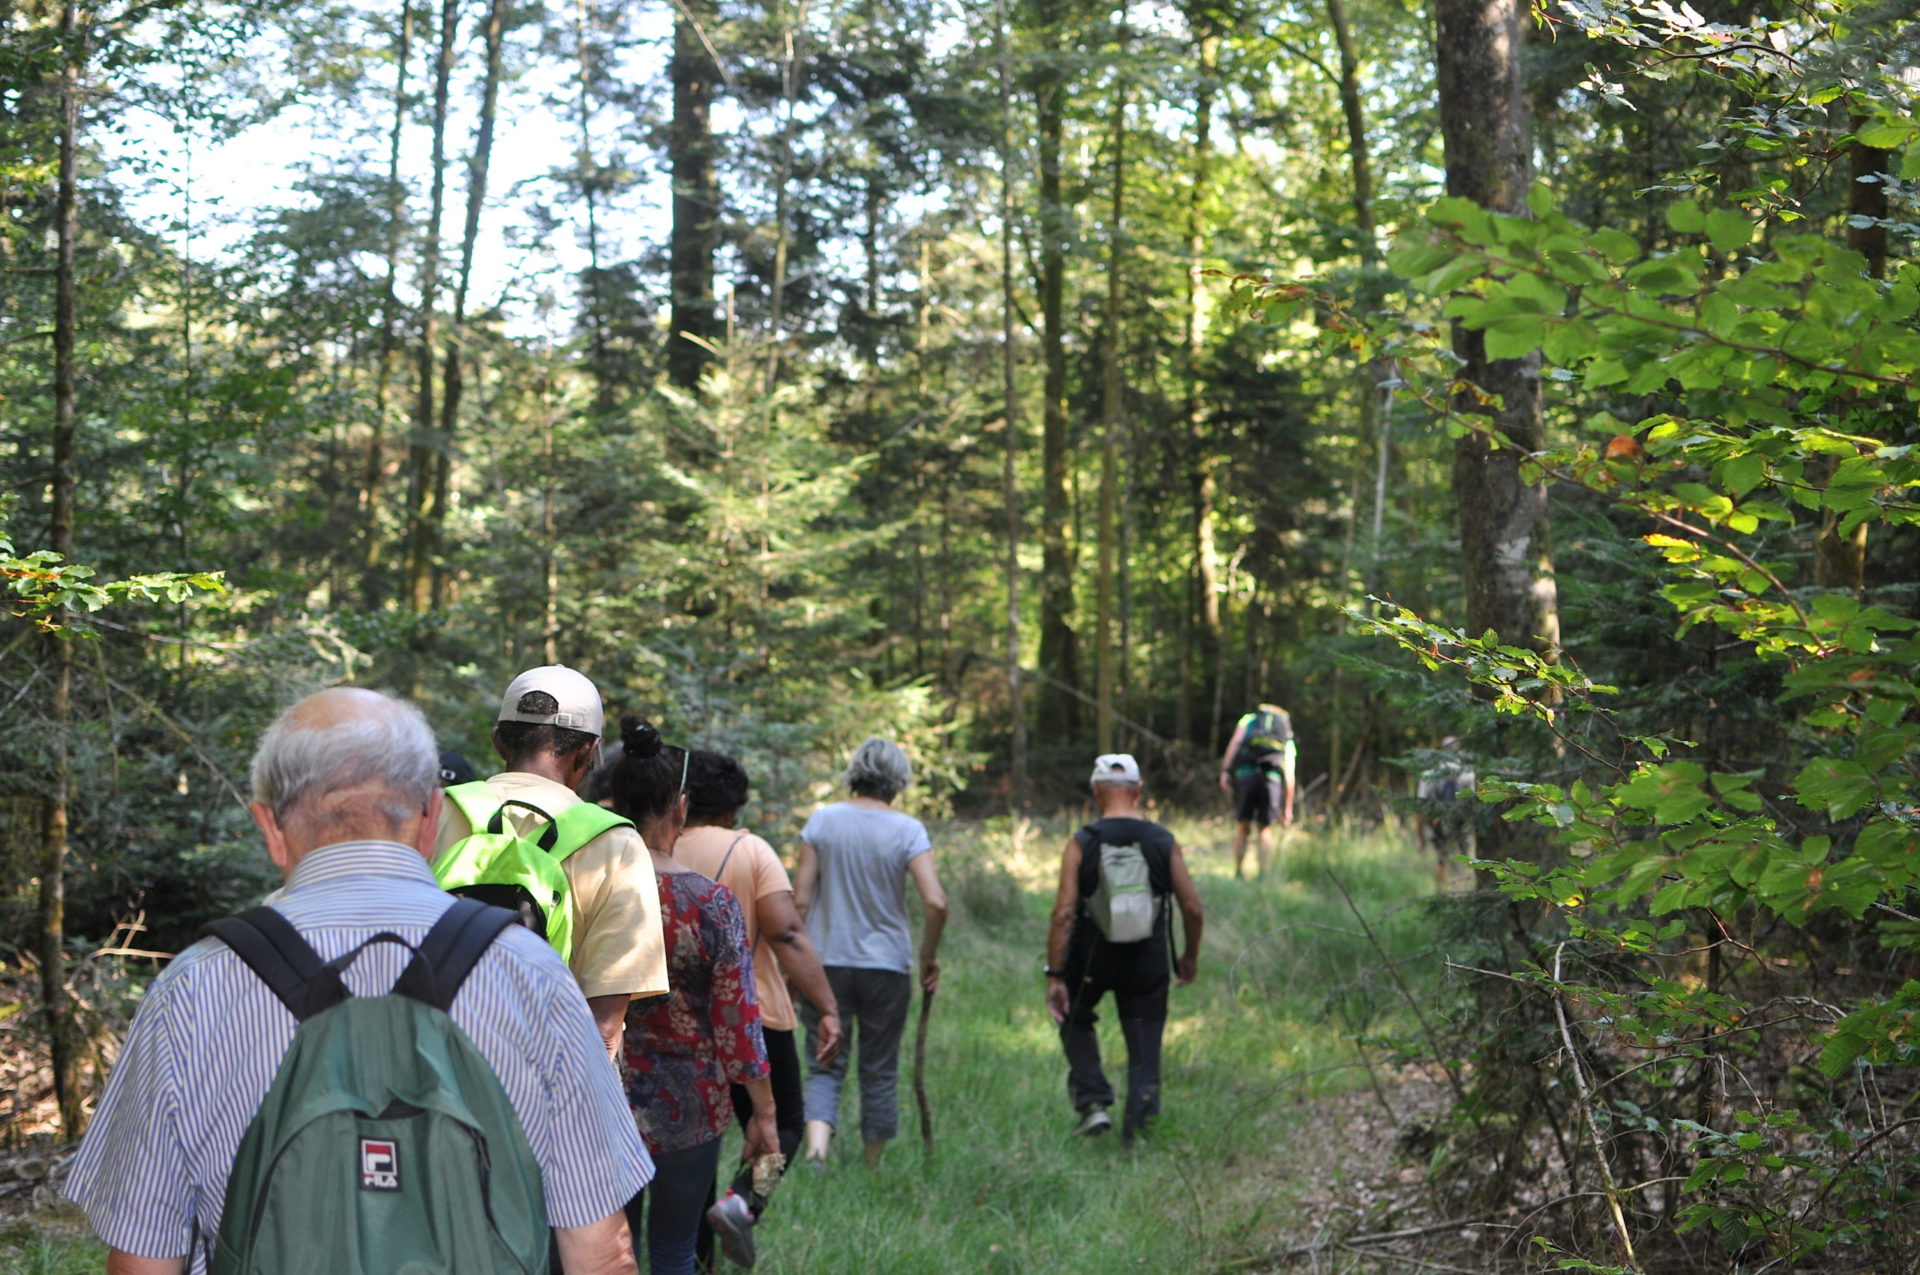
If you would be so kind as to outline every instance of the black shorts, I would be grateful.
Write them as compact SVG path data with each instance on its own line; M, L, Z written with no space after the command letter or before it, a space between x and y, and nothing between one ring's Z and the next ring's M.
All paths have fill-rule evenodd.
M1260 771L1253 775L1234 777L1234 822L1245 824L1250 823L1265 827L1271 824L1277 812L1283 808L1284 781L1280 772Z

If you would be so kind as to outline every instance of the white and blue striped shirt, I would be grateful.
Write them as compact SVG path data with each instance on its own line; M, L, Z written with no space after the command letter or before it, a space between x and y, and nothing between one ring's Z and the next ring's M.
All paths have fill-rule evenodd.
M294 1034L296 1020L226 945L206 939L184 950L154 982L141 1005L65 1187L105 1244L133 1255L164 1258L190 1254L195 1275L206 1267L195 1231L208 1242L217 1231L232 1160ZM653 1165L634 1124L614 1069L574 978L549 945L527 929L509 926L478 962L454 1003L450 1015L492 1065L518 1115L543 1176L549 1225L582 1226L616 1213L653 1175ZM385 930L416 944L450 904L420 852L395 843L367 841L326 846L303 857L274 904L323 958L335 957ZM358 956L346 980L355 994L379 994L391 987L406 952L383 942Z

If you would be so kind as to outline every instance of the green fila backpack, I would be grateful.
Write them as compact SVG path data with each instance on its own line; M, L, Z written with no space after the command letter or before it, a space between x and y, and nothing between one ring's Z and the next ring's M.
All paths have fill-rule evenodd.
M299 1020L294 1037L237 1151L209 1264L211 1275L534 1275L546 1272L549 1237L540 1169L507 1095L487 1061L447 1013L469 971L514 915L470 900L458 900L426 935L388 994L356 997L345 988L343 973L366 947L385 941L412 947L393 934L380 934L332 961L323 961L282 916L266 906L210 923L202 932L224 941Z
M1143 847L1137 842L1120 845L1103 842L1099 844L1096 887L1087 901L1087 911L1102 936L1112 943L1132 943L1146 940L1152 935L1160 903L1152 891L1149 866Z
M571 890L562 863L594 838L615 827L632 826L629 821L593 803L581 801L555 817L526 801L501 798L485 781L478 781L447 788L446 795L466 818L472 833L441 853L432 868L442 890L514 912L526 926L543 935L566 962L571 960L572 932ZM505 821L507 806L519 806L547 820L535 834L519 835Z

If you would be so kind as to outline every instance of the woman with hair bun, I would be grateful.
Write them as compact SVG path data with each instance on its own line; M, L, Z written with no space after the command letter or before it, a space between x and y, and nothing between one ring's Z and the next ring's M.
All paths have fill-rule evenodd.
M633 1005L627 1013L624 1042L630 1104L658 1170L651 1185L626 1206L638 1258L644 1210L647 1263L652 1275L689 1275L694 1270L697 1233L717 1168L723 1134L732 1115L729 1083L745 1086L754 1110L747 1126L745 1154L749 1160L777 1150L774 1108L752 967L740 905L730 890L674 861L670 852L685 822L687 750L665 747L657 730L643 717L628 713L621 721L622 754L607 775L612 808L635 823L650 849L658 885L671 991L667 997Z
M947 901L937 875L928 834L919 820L891 808L893 800L911 783L911 767L902 748L890 741L871 736L856 750L844 776L851 796L815 812L803 829L795 881L795 902L814 939L840 1012L848 1048L828 1062L810 1061L806 1098L806 1158L824 1164L839 1115L838 1107L853 1048L859 1052L860 1123L866 1163L874 1167L898 1129L897 1073L899 1048L911 1001L915 963L904 887L910 876L921 898L924 920L918 962L919 984L931 996L939 982L938 948L947 913ZM818 1055L819 1016L805 1004L800 1008L809 1036L809 1055Z

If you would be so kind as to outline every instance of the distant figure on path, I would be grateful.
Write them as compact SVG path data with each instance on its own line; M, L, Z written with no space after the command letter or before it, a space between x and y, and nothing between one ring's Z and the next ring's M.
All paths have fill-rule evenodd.
M106 1268L121 1275L176 1275L207 1270L238 1146L295 1035L295 1016L225 943L209 937L175 957L147 991L65 1188L111 1251ZM442 793L433 736L414 706L369 690L334 688L300 701L267 728L252 762L253 816L286 883L273 907L321 958L334 959L367 944L345 976L355 996L378 996L393 985L411 951L376 935L418 944L454 901L439 889L428 865ZM570 1272L633 1272L623 1204L653 1172L575 982L547 942L519 926L508 926L486 947L451 1003L450 1016L491 1067L517 1116L542 1176L546 1219ZM281 1269L353 1269L351 1254L285 1253ZM354 1223L350 1212L325 1218L327 1233L346 1243ZM344 1148L347 1173L364 1160L364 1145ZM393 1179L404 1184L411 1167L403 1161Z
M787 986L789 977L818 1015L819 1063L831 1063L842 1043L837 1003L818 954L795 906L793 885L776 852L763 838L737 826L738 814L749 798L749 777L739 761L716 752L693 750L687 781L687 824L672 848L674 860L727 886L741 902L760 1002L781 1157L790 1164L805 1134L804 1075L795 1040L797 1021ZM767 1200L754 1186L754 1167L750 1161L734 1178L730 1191L706 1212L728 1258L752 1266L755 1249L751 1228L764 1210ZM753 1110L745 1087L732 1087L733 1110L744 1128ZM710 1238L703 1237L702 1247L710 1252Z
M1096 1030L1098 1000L1111 990L1128 1052L1128 1088L1122 1128L1123 1143L1129 1146L1161 1109L1161 1045L1168 1005L1172 943L1168 898L1178 901L1186 946L1171 970L1181 987L1194 983L1203 924L1202 905L1173 832L1141 815L1139 765L1129 753L1097 757L1089 784L1100 817L1069 838L1064 852L1047 945L1047 1008L1058 1026L1069 1067L1067 1082L1070 1100L1080 1119L1074 1133L1091 1137L1108 1131L1115 1092L1103 1072Z
M1416 788L1415 835L1420 847L1436 855L1435 879L1436 889L1445 889L1451 856L1474 851L1472 795L1477 779L1472 763L1460 754L1458 736L1448 736L1440 742L1440 754L1420 776Z
M561 863L571 889L573 936L571 965L610 1054L617 1057L628 1001L665 994L668 984L657 889L646 845L636 830L621 825L595 837ZM503 695L491 741L508 769L483 781L499 799L516 803L505 806L504 821L523 836L582 800L575 792L598 763L605 718L601 698L594 684L577 670L556 664L527 670L512 680ZM435 857L473 832L469 821L450 800L441 811Z
M817 1061L823 1039L821 1017L809 1006L801 1007L811 1056L806 1097L806 1157L824 1163L839 1116L839 1101L853 1052L858 1051L861 1132L867 1164L874 1167L898 1129L897 1079L899 1046L910 1008L915 965L904 887L909 876L921 897L924 921L918 962L919 984L928 995L937 990L940 970L937 953L948 910L925 827L917 819L892 809L890 804L911 782L911 767L903 750L893 742L871 736L858 747L844 775L851 797L818 810L803 828L795 884L796 905L815 939L843 1020L848 1045L831 1063Z
M774 1105L751 958L739 902L727 888L670 857L685 820L689 752L664 746L657 730L643 717L630 713L621 720L622 757L608 776L613 810L636 823L654 855L660 913L664 919L672 985L670 996L628 1009L624 1040L628 1095L637 1122L660 1169L652 1186L626 1208L636 1238L644 1222L651 1275L693 1275L698 1231L712 1191L724 1134L733 1114L729 1085L747 1088L753 1113L746 1125L744 1156L750 1161L778 1149Z
M1256 857L1260 876L1265 877L1270 861L1268 825L1276 820L1284 828L1292 823L1295 794L1296 748L1290 718L1285 709L1270 703L1263 703L1241 717L1222 757L1219 786L1233 798L1235 822L1234 869L1236 878L1244 877L1243 866L1250 830L1255 829Z

